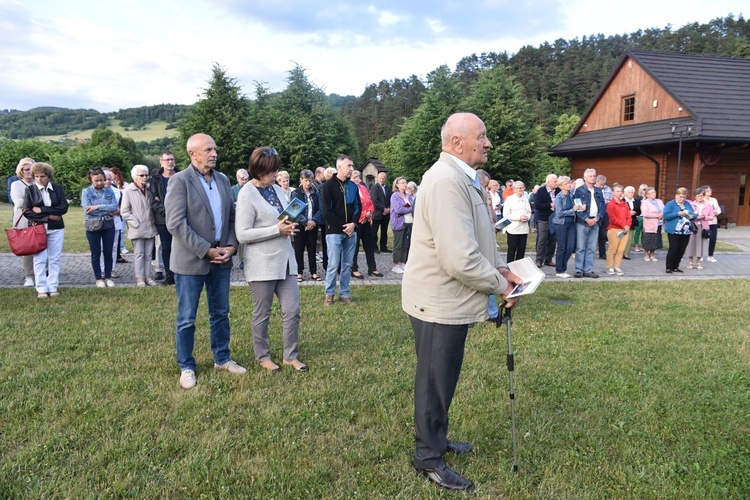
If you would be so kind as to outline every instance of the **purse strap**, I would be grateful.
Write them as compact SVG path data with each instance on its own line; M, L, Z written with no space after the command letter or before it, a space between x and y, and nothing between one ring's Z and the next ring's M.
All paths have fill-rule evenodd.
M18 229L18 224L26 211L30 210L26 208L24 209L23 209L17 220L15 222L13 226L14 229Z

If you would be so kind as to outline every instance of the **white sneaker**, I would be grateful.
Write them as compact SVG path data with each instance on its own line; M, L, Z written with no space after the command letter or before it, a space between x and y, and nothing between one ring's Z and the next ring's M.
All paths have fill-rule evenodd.
M182 388L187 390L191 389L196 386L197 382L194 370L186 369L182 370L180 378L180 384Z
M614 268L610 267L611 268L608 268L607 274L611 275L615 275L616 273Z
M23 287L34 287L35 285L34 278L30 277L26 277L24 283Z
M625 275L624 274L624 272L619 268L615 268L615 274L619 276Z
M715 263L718 261L713 257L711 256L707 258L708 263L709 262Z
M102 280L97 280L96 283L96 287L101 288L105 288L106 286L105 282Z
M107 279L105 282L106 286L109 287L115 287L115 283L110 279Z
M122 248L120 253L124 255L130 253L127 249L128 248Z
M404 272L403 268L399 265L397 264L392 267L392 272L399 274L403 274Z
M564 273L558 273L557 272L556 277L561 278L571 278L571 275L567 274L569 273L562 272Z
M247 370L243 367L239 365L233 360L230 360L225 363L220 365L218 364L214 364L214 369L217 371L227 371L233 374L244 374Z

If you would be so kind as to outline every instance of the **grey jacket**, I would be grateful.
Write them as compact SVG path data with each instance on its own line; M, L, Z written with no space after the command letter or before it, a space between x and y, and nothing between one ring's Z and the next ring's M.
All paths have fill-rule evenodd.
M266 201L252 182L247 182L240 191L237 199L235 231L239 242L243 243L244 271L247 282L262 281L283 280L290 274L297 275L297 265L291 239L281 236L278 227L278 211ZM279 200L285 209L288 204L287 199L280 186L274 185L274 189Z
M205 256L213 244L215 237L215 225L211 207L200 178L200 174L191 166L173 175L170 179L165 204L166 227L173 237L170 265L171 270L178 274L195 275L209 274L211 261ZM231 195L230 182L224 174L214 170L213 174L222 202L222 210L223 224L221 230L220 246L231 246L238 247L234 223L235 213ZM220 266L224 268L232 268L232 258Z

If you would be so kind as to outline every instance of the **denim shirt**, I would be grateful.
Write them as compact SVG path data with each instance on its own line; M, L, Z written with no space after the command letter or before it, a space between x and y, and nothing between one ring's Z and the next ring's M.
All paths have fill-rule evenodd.
M115 212L118 208L118 202L116 197L111 188L104 188L100 191L96 190L92 185L82 190L81 199L81 205L84 209L86 206L99 205L98 209L86 214L84 220L93 220L101 218L111 218L108 212Z

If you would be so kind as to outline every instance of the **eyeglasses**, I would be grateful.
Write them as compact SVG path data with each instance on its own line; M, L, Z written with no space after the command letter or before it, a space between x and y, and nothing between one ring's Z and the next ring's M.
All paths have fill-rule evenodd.
M264 150L263 149L263 154L268 157L277 156L278 154L277 150L273 148L268 149Z

